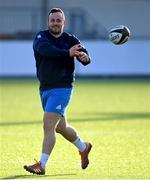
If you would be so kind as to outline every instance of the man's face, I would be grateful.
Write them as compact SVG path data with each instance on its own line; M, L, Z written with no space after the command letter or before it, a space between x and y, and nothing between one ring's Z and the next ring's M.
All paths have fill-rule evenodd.
M65 18L62 13L58 12L54 13L49 14L48 22L48 26L50 33L54 35L58 35L62 33L64 28L65 20Z

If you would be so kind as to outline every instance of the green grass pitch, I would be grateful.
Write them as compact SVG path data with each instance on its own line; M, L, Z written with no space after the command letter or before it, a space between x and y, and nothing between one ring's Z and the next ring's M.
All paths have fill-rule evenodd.
M150 80L144 80L78 80L76 81L72 100L68 108L67 113L68 122L78 130L80 136L83 140L92 142L93 148L90 154L90 166L85 170L80 169L80 158L77 149L71 144L57 134L57 141L48 163L45 176L39 176L30 174L23 169L23 165L34 163L34 158L39 159L41 151L41 145L43 136L42 123L42 116L43 114L41 106L38 88L38 80L27 80L19 79L21 80L0 80L0 178L3 179L83 179L122 179L150 179Z

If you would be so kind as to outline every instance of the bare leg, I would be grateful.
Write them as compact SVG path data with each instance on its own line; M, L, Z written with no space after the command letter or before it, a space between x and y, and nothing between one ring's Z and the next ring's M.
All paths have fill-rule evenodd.
M39 174L44 175L45 173L45 167L47 162L55 144L55 130L61 118L61 116L59 114L46 112L44 113L43 122L44 136L42 150L40 162L38 162L32 165L27 166L27 165L24 166L24 170L25 169L31 173L35 174Z
M72 143L77 147L80 152L83 152L86 148L86 143L80 139L78 135L77 134L76 130L72 127L67 125L67 121L65 117L63 117L59 122L56 128L56 132L61 134L65 139Z
M44 115L43 122L44 136L42 149L42 153L44 153L50 155L51 152L55 144L55 129L57 125L58 124L61 117L59 117L61 116L55 113L45 112Z
M76 130L72 127L68 125L67 126L66 118L64 117L62 117L58 124L56 128L56 132L61 134L64 138L71 142L74 142L77 138L77 134Z
M92 146L92 144L88 142L86 142L86 143L81 140L77 135L77 134L76 130L72 127L67 125L66 119L65 118L61 118L61 119L58 124L56 128L56 132L59 133L66 139L75 145L79 150L81 158L81 167L82 169L86 169L87 168L89 163L89 159L88 156L91 150Z

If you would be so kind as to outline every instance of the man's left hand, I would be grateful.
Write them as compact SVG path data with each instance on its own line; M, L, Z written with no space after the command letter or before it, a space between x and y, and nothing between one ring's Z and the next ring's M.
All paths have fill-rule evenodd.
M89 56L84 52L80 52L80 55L78 57L79 60L83 62L89 62Z

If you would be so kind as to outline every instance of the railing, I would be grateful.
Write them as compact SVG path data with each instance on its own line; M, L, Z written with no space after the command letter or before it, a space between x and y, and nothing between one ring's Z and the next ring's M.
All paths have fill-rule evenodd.
M0 7L0 39L31 39L35 33L43 28L42 15L43 15L42 8L38 8L8 7ZM68 22L67 23L66 31L67 31L74 34L80 38L85 39L93 39L97 38L102 39L106 39L107 29L106 31L105 27L98 22L89 14L82 8L64 8L64 9L66 16ZM45 19L45 26L46 28L47 19Z
M1 6L0 11L0 38L20 39L30 39L35 31L37 31L37 29L40 29L41 19L41 12L39 8L30 8L4 7L2 8Z

